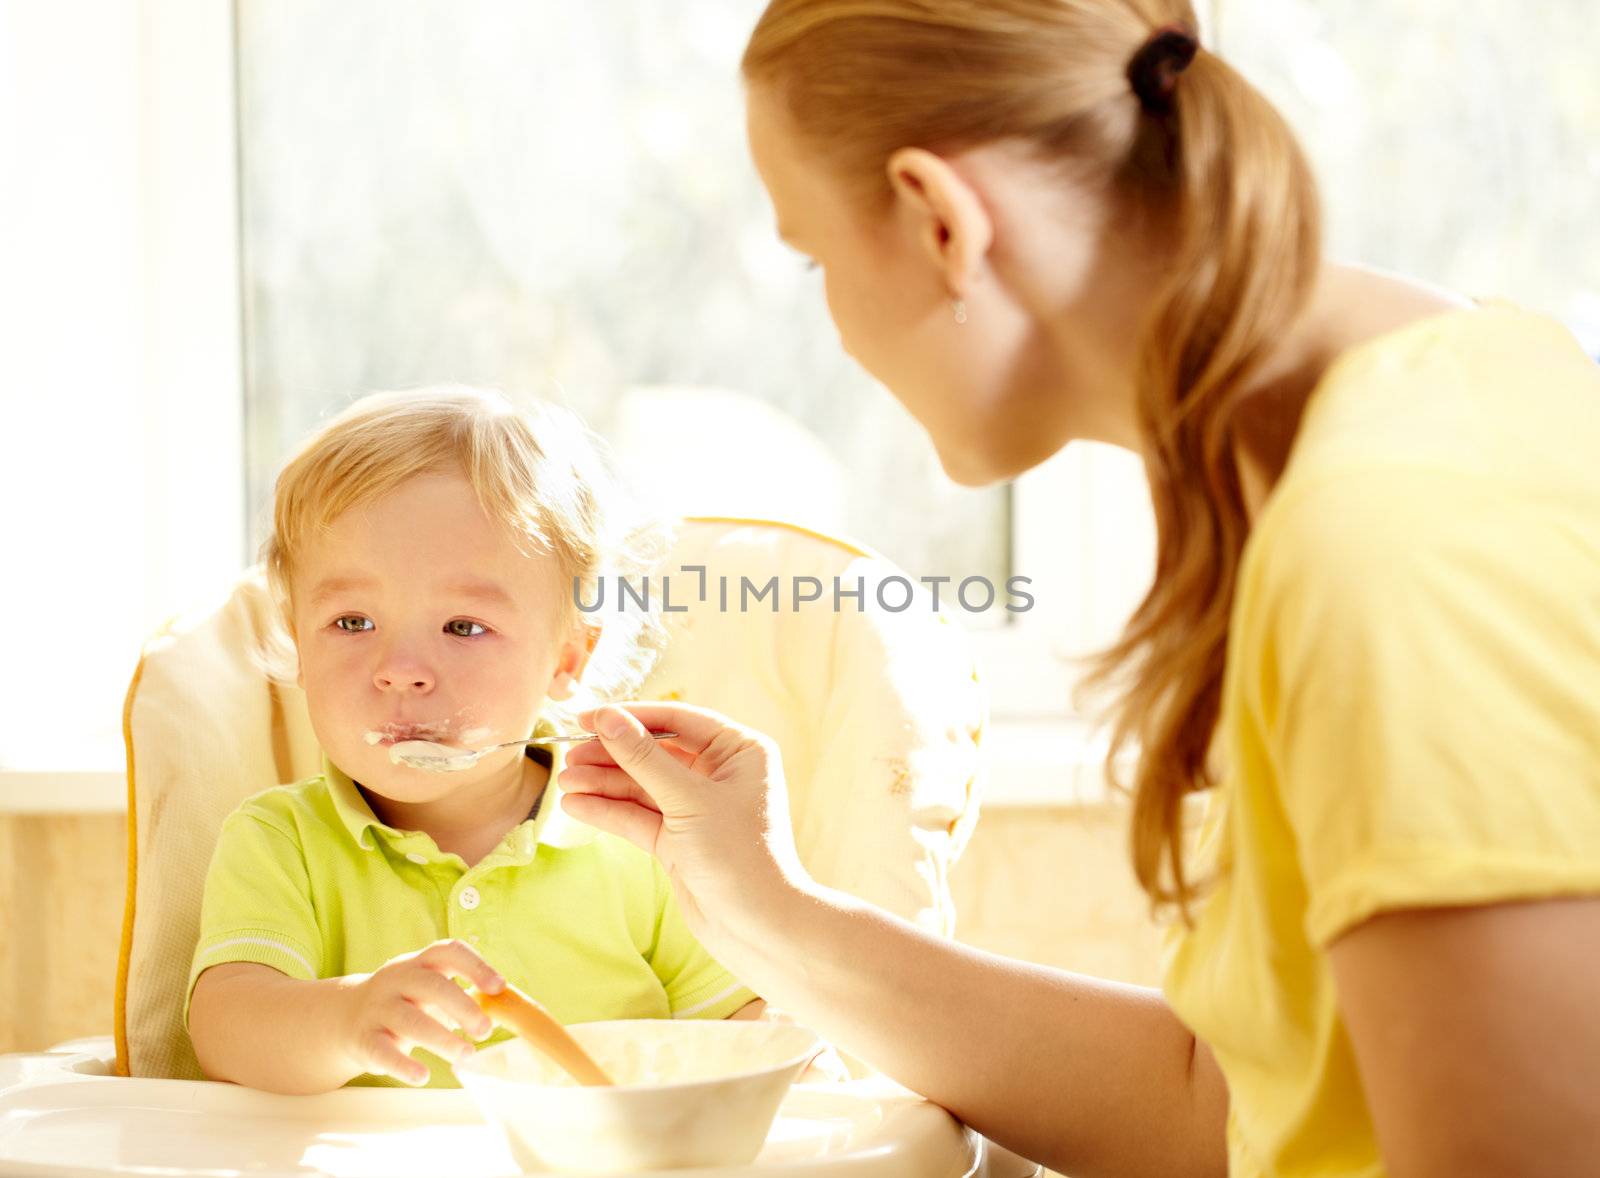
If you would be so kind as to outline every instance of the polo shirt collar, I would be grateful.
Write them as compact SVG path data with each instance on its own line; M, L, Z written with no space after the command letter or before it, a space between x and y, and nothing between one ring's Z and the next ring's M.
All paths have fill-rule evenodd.
M553 746L553 750L529 748L525 754L536 760L543 760L537 753L551 752L550 779L538 804L537 814L514 827L488 858L520 863L531 862L540 844L563 850L591 844L597 830L571 818L560 806L561 792L554 781L562 768L561 746ZM332 803L341 823L359 848L376 849L378 837L402 853L432 847L432 840L424 832L399 830L379 820L353 780L323 754L322 765Z

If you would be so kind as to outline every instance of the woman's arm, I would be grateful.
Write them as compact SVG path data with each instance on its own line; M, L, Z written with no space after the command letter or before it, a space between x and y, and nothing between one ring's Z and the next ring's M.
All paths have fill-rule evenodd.
M1497 1173L1539 1178L1592 1172L1600 1156L1600 899L1590 898L1392 912L1369 919L1333 941L1329 950L1341 1011L1347 1023L1385 1164L1395 1178Z
M852 896L814 885L804 890L786 889L751 905L717 942L717 957L779 1007L1007 1148L1076 1178L1104 1175L1224 1175L1227 1087L1210 1053L1184 1028L1158 993L987 954L941 938Z
M810 881L795 854L780 760L770 740L706 710L679 704L632 704L580 719L624 718L625 732L574 747L561 776L562 806L576 818L626 838L660 858L693 932L718 960L771 1003L848 1052L935 1101L999 1144L1079 1178L1097 1175L1221 1175L1225 1164L1226 1086L1214 1061L1154 992L1002 958L941 939L878 908ZM648 738L639 722L679 736L661 742Z

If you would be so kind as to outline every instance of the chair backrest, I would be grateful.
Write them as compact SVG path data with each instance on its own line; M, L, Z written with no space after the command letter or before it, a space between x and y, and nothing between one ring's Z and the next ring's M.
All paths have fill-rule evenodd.
M845 541L774 521L701 518L684 521L649 588L656 593L671 579L666 645L638 698L687 700L719 710L774 737L785 759L798 851L812 875L948 937L956 920L947 879L979 816L979 739L986 719L986 698L965 631L919 597L897 613L880 606L876 586L900 572L878 555ZM119 1075L198 1079L201 1074L180 1019L206 871L221 822L245 797L277 783L299 781L320 771L320 756L300 689L272 684L248 655L269 616L270 600L259 567L244 575L220 608L171 623L146 645L125 704L130 836L128 891L116 992L115 1031ZM758 591L777 577L777 589L739 610L744 578ZM794 586L809 596L821 585L822 599L793 608ZM893 585L882 599L897 606L905 591ZM834 608L835 579L845 592Z

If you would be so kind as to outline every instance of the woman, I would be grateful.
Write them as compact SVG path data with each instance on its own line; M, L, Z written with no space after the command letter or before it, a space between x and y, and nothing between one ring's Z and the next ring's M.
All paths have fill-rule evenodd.
M770 1000L1010 1148L1073 1175L1592 1174L1600 1159L1600 645L1600 372L1556 322L1322 259L1312 177L1284 121L1235 71L1196 45L1194 14L1183 0L773 0L744 56L750 145L785 239L820 265L843 345L921 420L951 477L971 486L1015 476L1079 437L1125 445L1145 460L1159 528L1155 583L1100 671L1124 684L1117 735L1140 745L1133 815L1134 868L1154 904L1174 914L1163 994L1009 960L946 942L809 879L793 851L779 761L769 740L720 717L676 705L636 704L590 716L604 739L575 753L562 781L573 816L628 837L663 859L698 935L717 958ZM1206 822L1191 856L1184 855L1184 796L1206 790ZM640 725L681 732L676 748L645 741Z

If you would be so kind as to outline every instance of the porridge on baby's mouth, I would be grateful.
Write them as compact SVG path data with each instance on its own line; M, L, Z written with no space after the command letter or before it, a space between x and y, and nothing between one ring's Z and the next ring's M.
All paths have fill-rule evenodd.
M460 736L461 746L425 739L409 739L396 741L389 746L389 762L428 771L445 772L466 769L475 765L487 749L474 748L488 742L493 732L488 726L465 730ZM387 739L393 739L395 733L369 729L363 738L367 744L375 746ZM422 725L412 729L413 734L432 733L436 726Z

